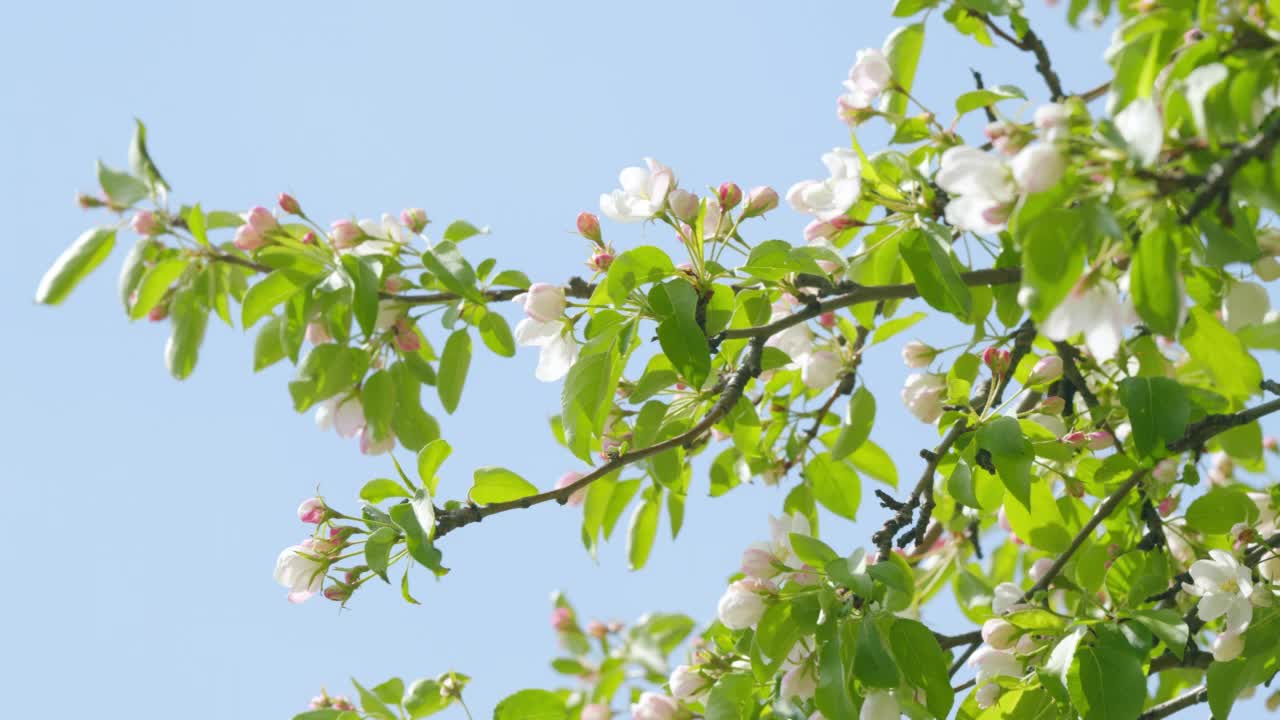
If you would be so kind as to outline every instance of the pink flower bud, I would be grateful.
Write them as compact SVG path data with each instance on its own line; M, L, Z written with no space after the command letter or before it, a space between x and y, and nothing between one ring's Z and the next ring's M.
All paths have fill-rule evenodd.
M304 233L301 239L301 243L305 245L315 245L317 242L317 237L314 231L308 231Z
M330 701L328 697L322 696L315 696L310 700L309 707L311 710L322 709L329 707Z
M1068 479L1066 482L1067 493L1076 498L1082 498L1085 493L1085 487L1080 481L1073 479Z
M821 314L817 319L820 326L827 329L832 329L836 324L836 313L828 311Z
M1065 444L1074 447L1081 447L1089 441L1085 433L1080 431L1074 431L1061 437L1060 441Z
M779 203L779 196L775 190L767 186L759 186L751 190L747 196L747 203L743 213L743 218L761 216L777 207Z
M331 223L330 228L330 233L334 247L344 249L353 246L360 237L362 232L358 225L349 220L338 220Z
M413 324L408 318L401 316L395 323L393 327L396 347L402 352L407 353L417 352L421 346L420 338Z
M379 455L387 453L394 448L395 442L395 437L389 431L386 437L379 440L374 440L373 430L371 426L367 425L360 430L360 449L363 455Z
M333 339L324 323L320 321L315 321L308 324L305 331L306 340L313 345L318 345L333 341Z
M297 200L290 194L281 192L277 198L277 202L280 209L284 212L291 215L302 215L302 211Z
M236 247L245 251L253 251L265 244L265 240L260 233L248 224L240 226L236 231L233 242Z
M994 347L989 347L982 353L982 359L985 365L996 375L1003 375L1008 371L1011 359L1010 353L1006 350Z
M386 278L383 282L383 289L388 292L395 293L403 290L406 286L406 282L402 277L392 275Z
M400 216L402 224L412 232L416 234L422 232L428 223L428 218L425 210L421 208L407 208L402 211Z
M157 233L158 229L158 224L153 213L149 211L144 210L136 213L131 220L130 224L135 233L144 236L151 236Z
M1115 443L1115 439L1108 431L1096 431L1088 434L1087 439L1089 448L1093 450L1103 450L1112 447Z
M1178 499L1175 495L1170 495L1161 500L1157 509L1161 517L1168 517L1177 507Z
M602 249L593 253L586 265L595 272L606 272L611 265L615 257L611 249Z
M331 699L331 708L342 711L355 711L355 706L350 700L342 696L336 696Z
M1275 453L1280 448L1280 444L1275 436L1266 436L1263 440L1263 446L1265 450Z
M575 628L576 624L571 609L564 607L555 607L551 614L551 624L554 629L559 632L566 632Z
M1063 368L1062 359L1058 356L1054 355L1042 358L1035 364L1027 380L1027 385L1042 385L1055 381L1061 377Z
M313 497L303 501L297 509L297 513L299 520L305 523L318 524L324 521L328 515L328 510L321 498Z
M167 304L161 303L155 306L148 312L147 317L150 322L160 322L167 318L169 314L169 308Z
M717 194L722 211L728 212L737 206L743 200L743 194L741 188L733 182L725 182L719 187Z
M598 217L594 214L583 211L577 217L576 224L579 234L586 239L598 245L602 245L602 236Z
M608 633L608 629L605 624L597 620L591 620L586 627L586 633L591 636L597 638L604 638Z
M264 207L256 206L250 209L246 216L247 224L253 228L258 234L265 234L277 227L277 222L271 212Z
M1041 401L1038 406L1038 411L1047 415L1059 415L1065 410L1065 400L1057 396L1048 396Z
M570 471L561 476L555 485L555 489L561 489L569 486L581 479L583 477L579 472ZM572 493L566 502L572 506L576 506L580 505L585 501L586 493L586 488L582 488Z

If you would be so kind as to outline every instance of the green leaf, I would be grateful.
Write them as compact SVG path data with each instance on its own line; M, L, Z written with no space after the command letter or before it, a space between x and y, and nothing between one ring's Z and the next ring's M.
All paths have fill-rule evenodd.
M823 274L822 270L812 258L782 240L767 240L753 247L742 270L751 275L765 280L776 281L782 280L787 274L796 273Z
M1172 609L1159 609L1155 610L1136 610L1132 612L1133 619L1145 627L1164 642L1168 650L1181 659L1185 651L1189 634L1189 628L1182 618L1181 614Z
M503 357L514 357L516 350L514 339L507 321L499 314L492 312L488 312L480 318L478 327L482 341L492 352Z
M825 567L827 563L839 557L838 553L824 542L809 535L797 533L789 533L789 539L792 550L801 561L815 568Z
M369 337L374 333L379 309L379 296L381 288L381 282L375 259L348 254L342 257L342 263L353 283L353 313L363 333Z
M387 573L391 551L398 537L398 533L392 528L383 526L372 532L367 538L364 549L365 557L365 562L373 572L380 576L386 582L390 583Z
M872 336L871 345L879 344L912 327L928 316L926 312L917 312L909 315L890 320L878 326Z
M812 490L814 499L835 514L850 520L856 520L856 514L860 501L860 479L854 470L845 462L834 460L829 453L822 453L813 457L804 468L803 474Z
M407 551L416 561L433 571L437 576L445 574L449 571L441 566L441 552L432 545L431 537L434 533L434 528L424 529L419 520L419 514L410 503L397 503L389 508L388 513L394 523L404 532Z
M1068 702L1069 698L1068 688L1069 676L1080 641L1086 631L1082 627L1065 635L1054 647L1045 663L1037 672L1042 684L1055 698L1064 703Z
M197 361L199 348L202 343L207 325L208 308L203 305L193 284L177 290L170 307L170 315L172 330L165 348L166 365L173 377L179 380L185 379L193 371Z
M1025 503L1020 499L1015 502L1005 502L1004 507L1009 524L1018 537L1033 546L1051 553L1061 553L1067 550L1071 541L1071 533L1047 482L1035 482L1029 486L1029 501Z
M901 618L895 620L889 631L890 645L907 682L925 692L925 705L936 718L946 718L955 700L948 671L950 658L941 648L933 632L920 622Z
M254 372L260 371L284 358L287 354L283 338L284 329L288 321L282 316L272 316L259 330L255 341L253 366Z
M698 302L697 294L689 283L681 279L673 279L653 288L649 295L649 300L659 320L657 331L659 342L663 351L675 367L692 387L701 387L710 371L711 359L708 341L696 318Z
M591 458L592 440L601 433L609 411L613 405L613 398L623 364L619 355L616 340L604 344L591 354L583 353L570 369L566 377L561 395L562 411L561 415L569 449L579 458L589 462Z
M376 504L392 497L402 497L407 498L412 497L412 493L394 480L387 478L379 478L366 482L359 491L359 499L372 504Z
M438 470L451 453L452 448L446 440L437 438L425 444L417 454L417 468L420 480L433 496L438 486Z
M616 304L622 304L631 292L642 285L660 280L674 273L674 266L667 254L659 248L651 246L641 246L624 252L617 256L609 268L605 283L608 296Z
M501 467L487 466L476 469L474 473L474 483L468 495L469 499L473 502L486 505L506 502L538 494L538 488L514 472Z
M818 680L815 695L815 704L825 718L853 718L857 714L849 693L849 685L844 664L840 627L835 621L829 621L818 633Z
M380 720L396 720L396 715L375 695L363 687L353 677L352 682L357 690L363 712L367 715L371 716Z
M1152 331L1160 335L1173 337L1176 333L1182 307L1182 296L1178 285L1177 260L1177 248L1174 240L1165 230L1143 233L1133 258L1130 274L1134 305L1139 315Z
M276 270L249 288L242 299L242 314L241 321L243 328L247 329L251 327L261 318L270 314L273 309L293 296L301 290L301 286L296 282L298 276L294 271Z
M887 452L873 442L868 440L861 445L849 458L855 468L859 471L896 489L898 481L898 474L892 459Z
M564 700L556 694L549 691L537 689L527 689L515 693L499 702L494 711L493 720L567 720L568 714Z
M963 115L980 108L987 107L1002 100L1013 99L1026 99L1025 93L1018 87L1009 85L998 86L965 92L958 97L955 102L956 111L958 115Z
M1037 215L1030 223L1018 226L1016 233L1022 248L1023 286L1032 290L1027 308L1036 322L1042 322L1065 298L1082 273L1085 253L1088 243L1080 241L1085 233L1081 212L1077 210L1054 208Z
M752 677L745 673L732 673L721 676L711 688L706 704L705 720L748 720L752 715L755 705L752 695L754 684Z
M1251 523L1257 519L1259 511L1257 506L1244 491L1227 487L1214 487L1191 503L1186 512L1186 523L1191 529L1208 534L1228 534L1236 523Z
M1120 381L1119 386L1119 396L1129 415L1135 447L1140 455L1165 455L1164 445L1178 439L1184 434L1190 417L1191 407L1185 388L1175 380L1163 377L1133 377Z
M143 237L139 239L130 251L122 265L118 281L118 292L126 312L129 312L132 296L147 269L146 261L151 253L152 239Z
M444 347L438 369L437 392L442 405L446 411L451 414L456 410L461 396L471 361L472 342L467 329L460 329L451 334Z
M202 245L208 246L210 244L207 235L207 219L199 203L197 203L190 208L186 214L185 218L188 230L197 241Z
M632 516L628 530L627 551L630 570L640 570L646 563L656 536L660 513L660 504L655 498L650 497L637 506Z
M130 207L149 195L149 190L146 184L128 173L112 169L99 161L97 165L97 175L99 183L110 202L111 206L122 209Z
M948 248L944 246L935 232L913 231L904 235L900 241L900 253L912 272L921 296L926 302L937 309L954 315L965 322L972 310L972 294L961 278L959 264Z
M1001 416L983 426L977 431L977 445L990 453L998 475L1007 489L1027 508L1031 505L1031 478L1030 469L1035 455L1031 444L1025 437L1017 420L1007 416Z
M865 686L873 688L896 688L900 681L900 673L892 658L887 651L880 633L872 616L867 616L857 623L857 630L854 665L854 674Z
M911 92L924 41L925 29L923 24L917 23L896 29L885 40L883 50L892 72L893 81L907 93ZM908 98L904 92L887 91L881 107L892 114L905 115L908 108Z
M485 298L476 285L477 281L474 270L458 250L453 242L445 240L426 250L422 255L423 264L448 290L475 303L485 303Z
M1080 648L1076 653L1076 669L1083 704L1077 700L1076 707L1081 712L1083 720L1115 720L1138 717L1146 700L1146 679L1141 663L1132 653L1104 646L1089 646Z
M146 128L142 121L135 118L135 131L130 145L129 156L130 167L134 175L145 179L153 185L169 190L169 186L150 157L146 142Z
M372 374L362 385L360 396L364 416L371 429L375 440L381 440L390 436L396 400L396 390L393 376L390 372L383 370Z
M1247 658L1238 658L1229 662L1215 662L1210 664L1206 677L1206 685L1208 693L1208 703L1213 718L1228 718L1233 705L1248 683L1246 669L1249 664Z
M981 509L981 504L976 496L973 475L968 464L963 462L957 462L947 480L947 490L949 494L962 504L975 509Z
M1209 311L1199 307L1191 307L1181 334L1181 342L1194 360L1205 367L1212 377L1214 390L1235 399L1244 399L1259 391L1262 375L1258 362L1246 350L1238 337L1223 327Z
M81 234L74 243L63 252L43 276L36 291L35 301L42 304L55 305L61 303L80 281L105 260L113 248L116 235L114 230L106 228L93 228Z
M841 460L860 447L868 438L876 415L876 402L874 396L863 386L859 386L851 397L843 419L839 434L831 448L831 457L835 460Z
M477 227L466 221L458 220L451 223L445 230L442 237L443 240L453 243L461 242L469 238L480 234L484 234L486 230Z
M146 271L138 284L137 293L129 313L131 319L138 319L146 316L160 301L171 286L189 266L189 261L184 258L169 258L158 262Z

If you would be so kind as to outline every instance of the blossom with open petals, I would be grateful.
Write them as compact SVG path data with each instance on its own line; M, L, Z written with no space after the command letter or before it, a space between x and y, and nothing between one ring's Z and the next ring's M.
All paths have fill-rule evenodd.
M668 194L676 185L675 176L669 168L651 158L645 158L646 167L627 167L618 175L621 188L600 196L600 209L610 218L619 222L639 222L650 219L662 211L666 204Z
M535 377L542 382L554 382L565 376L578 357L578 346L572 335L571 327L559 319L545 322L530 317L519 321L513 334L518 345L540 347L540 352L538 365L535 371Z
M874 690L868 693L863 702L859 715L859 720L898 720L901 715L901 708L899 702L891 691Z
M980 647L965 664L976 669L976 680L980 685L993 678L1005 676L1019 678L1023 673L1022 665L1013 652L1006 650L998 650L991 647Z
M936 180L939 186L949 194L950 198L944 212L947 222L957 228L980 234L989 234L1003 230L1017 195L1017 186L1008 165L999 157L973 147L957 146L943 152Z
M1182 587L1189 594L1200 597L1197 608L1199 618L1207 622L1226 615L1227 631L1242 632L1252 619L1252 606L1250 598L1254 591L1250 569L1240 564L1232 554L1219 549L1209 550L1211 559L1194 561L1189 570L1193 583L1183 583Z
M917 373L909 376L901 393L901 397L908 410L919 420L930 424L937 421L943 411L942 404L946 391L946 380L944 376L932 373Z
M1084 287L1079 283L1050 314L1041 327L1043 334L1052 341L1065 341L1078 333L1084 333L1086 346L1097 361L1103 362L1114 358L1119 349L1126 328L1137 321L1131 302L1121 298L1115 285L1106 281L1098 281Z
M676 717L679 707L677 702L670 697L649 692L645 692L640 695L638 702L631 704L631 711L633 720L672 720Z
M857 154L849 148L836 148L822 156L822 161L829 171L829 178L825 180L807 180L796 183L788 190L786 197L789 204L799 212L816 216L819 220L828 221L844 215L857 200L861 190L860 162Z
M289 590L288 600L293 603L301 603L321 590L327 565L316 557L311 541L307 540L300 544L288 547L277 558L274 574L275 581Z
M1163 144L1164 127L1160 112L1154 101L1149 98L1139 98L1132 101L1114 117L1114 124L1141 166L1151 166L1156 162Z
M872 101L892 85L892 70L885 55L878 49L869 48L857 51L855 64L851 67L848 78L844 83L847 93L841 98L842 102L852 108L860 109L869 107Z

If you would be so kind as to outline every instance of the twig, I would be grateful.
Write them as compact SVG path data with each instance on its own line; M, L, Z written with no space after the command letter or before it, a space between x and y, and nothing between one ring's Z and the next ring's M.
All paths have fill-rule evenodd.
M1197 422L1189 425L1183 437L1166 445L1167 449L1174 454L1202 447L1210 438L1235 427L1247 424L1276 411L1280 410L1280 399L1275 399L1236 413L1209 415Z
M1265 156L1280 138L1280 110L1273 110L1263 122L1255 136L1238 146L1225 158L1211 166L1206 175L1206 181L1193 197L1191 202L1180 218L1183 224L1189 224L1218 197L1225 194L1232 178L1241 168L1251 160Z
M971 12L994 33L1021 51L1032 53L1036 59L1036 70L1044 80L1051 93L1051 99L1056 102L1066 97L1059 78L1052 65L1047 48L1039 37L1032 29L1028 28L1021 39L1016 38L997 25L986 13L978 12Z
M764 337L754 338L747 344L738 367L728 381L720 398L697 424L684 433L664 441L617 456L565 487L511 501L479 506L472 505L437 515L435 538L438 539L454 529L480 521L489 516L512 510L526 508L553 500L563 504L576 492L585 488L593 482L622 467L670 449L686 445L705 433L737 403L749 381L759 374Z
M877 562L886 560L891 552L893 537L910 523L915 509L921 506L921 500L923 496L931 513L933 503L932 490L934 475L939 462L947 453L956 441L969 427L965 419L959 419L949 430L937 447L931 451L922 449L921 454L926 460L926 467L906 502L895 506L882 502L885 506L897 511L871 538L879 550ZM924 530L918 523L916 529L904 537L909 541L910 537L922 538ZM922 509L922 518L927 512Z
M1197 649L1186 653L1182 659L1172 653L1167 652L1151 661L1148 670L1148 676L1154 675L1167 670L1181 668L1195 668L1204 669L1208 667L1213 660L1212 654Z
M945 650L962 645L974 642L981 641L981 631L975 630L975 631L953 636L935 633L935 636L941 648Z
M1201 685L1184 695L1155 706L1138 716L1138 720L1157 720L1202 702L1208 701L1208 692L1205 685Z
M974 80L976 89L981 90L985 89L985 85L981 73L973 68L969 68ZM983 110L988 122L993 123L997 122L997 117L989 104L983 106Z

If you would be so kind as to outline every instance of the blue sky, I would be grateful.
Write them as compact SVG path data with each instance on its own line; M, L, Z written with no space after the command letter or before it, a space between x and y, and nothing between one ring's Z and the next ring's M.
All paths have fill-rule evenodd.
M373 587L344 612L322 599L292 607L270 577L276 552L304 536L293 509L315 489L351 508L359 484L391 469L292 412L285 386L290 367L251 374L251 337L212 324L196 373L184 384L169 379L161 359L166 327L127 323L116 298L115 277L122 249L59 310L30 302L37 280L59 251L92 221L72 206L73 191L93 189L93 160L123 165L134 115L149 123L152 152L179 200L239 211L290 190L315 217L369 216L419 205L442 224L457 217L492 226L492 236L468 241L468 251L550 281L581 272L587 248L572 232L574 216L615 186L617 171L649 154L672 166L690 189L730 181L779 187L820 174L819 154L848 141L833 104L857 48L879 45L896 24L886 2L684 3L168 3L128 0L113 3L21 3L5 9L10 36L0 48L0 83L10 109L0 121L0 196L9 225L0 292L11 339L0 359L8 385L0 524L17 543L3 593L5 706L12 716L45 715L53 705L102 718L133 717L289 717L322 687L349 692L348 675L374 683L396 673L411 678L454 669L474 675L470 705L483 717L509 691L554 682L548 595L563 588L585 616L631 620L647 609L682 611L707 620L743 546L766 535L766 514L780 507L783 491L751 485L711 502L695 489L678 546L663 532L646 571L628 573L619 540L594 562L580 549L577 513L556 506L509 514L450 536L441 548L454 572L438 585L417 573L418 608L403 604L394 588ZM545 487L577 463L553 443L546 420L558 407L559 386L536 383L532 350L507 361L479 351L459 411L451 418L432 405L454 449L441 491L461 497L476 465L505 465ZM969 66L1044 99L1029 56L979 47L932 19L917 94L940 108L971 85ZM892 343L871 355L863 369L883 409L873 438L893 452L904 476L918 473L916 452L935 439L896 402L905 370ZM1102 31L1073 30L1034 3L1068 90L1086 90L1104 77ZM866 501L857 524L827 520L823 535L845 551L865 542L884 512ZM798 238L803 219L782 210L755 228L756 238ZM616 245L671 242L665 231L605 226ZM882 147L884 134L872 128L859 135L867 148Z

